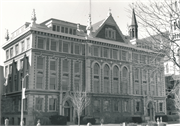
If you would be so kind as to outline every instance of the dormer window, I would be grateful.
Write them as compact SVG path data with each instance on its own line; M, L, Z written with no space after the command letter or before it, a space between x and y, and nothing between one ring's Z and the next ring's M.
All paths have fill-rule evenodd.
M116 31L114 29L110 28L106 28L105 31L105 38L110 39L116 40Z

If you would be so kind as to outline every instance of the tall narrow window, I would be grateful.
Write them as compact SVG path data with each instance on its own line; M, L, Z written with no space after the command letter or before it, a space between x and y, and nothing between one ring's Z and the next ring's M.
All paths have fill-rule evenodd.
M10 58L13 57L13 48L10 48Z
M123 67L122 72L122 92L125 94L129 93L128 92L128 88L127 90L128 86L128 71L126 67Z
M118 85L119 81L119 77L118 79L119 75L119 70L117 66L115 66L113 70L113 93L118 93L119 91L119 85L118 87L119 83Z
M100 68L98 64L97 63L94 65L94 70L93 68L94 71L94 75L93 76L94 80L93 78L94 84L94 93L99 93L100 91L100 76L99 78L100 74Z
M67 42L63 42L63 52L64 52L68 53L69 51L69 44Z
M118 58L117 53L118 55L118 51L113 49L113 59L117 59Z
M139 69L137 68L135 68L134 75L134 88L135 94L139 94Z
M57 32L60 32L60 26L57 26Z
M30 38L27 38L26 42L27 44L27 49L31 48L30 47Z
M23 40L21 43L21 52L24 52L25 50L25 45Z
M159 103L159 111L162 112L163 110L163 103Z
M63 71L62 87L62 90L68 90L69 82L69 61L67 60L63 60L63 66L62 64L63 69L62 67Z
M136 103L136 111L139 112L140 110L140 102L138 100Z
M40 49L43 49L44 47L44 38L40 37L38 37L38 43L37 47Z
M43 77L41 76L37 76L36 87L38 89L42 89L43 81Z
M80 69L81 71L80 67L81 63L77 62L75 62L74 67L74 90L76 91L80 91L81 90L80 87L81 87L80 80Z
M75 45L75 54L80 54L80 46L76 44Z
M110 73L108 65L105 65L104 68L104 93L110 93L110 86L109 79Z
M50 61L50 70L55 71L56 69L56 62L54 61Z
M122 51L122 60L127 61L127 51Z
M109 49L108 48L104 48L104 57L109 58Z
M61 27L61 32L64 33L64 27Z
M38 57L37 60L37 69L43 69L43 57Z
M99 48L96 46L94 46L94 56L99 56Z
M50 89L52 90L56 89L56 78L52 77L50 79Z
M9 59L9 50L6 50L6 60Z
M56 41L55 40L51 40L51 50L56 51Z
M18 43L15 47L15 54L18 55L19 53L19 45Z
M53 31L56 31L56 25L53 25Z

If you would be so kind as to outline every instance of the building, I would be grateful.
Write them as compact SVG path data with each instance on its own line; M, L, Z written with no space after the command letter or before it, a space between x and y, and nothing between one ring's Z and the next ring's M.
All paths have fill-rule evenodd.
M3 94L3 87L5 79L4 78L3 66L0 66L0 111L1 109L1 98ZM1 110L0 112L0 118L2 117ZM0 122L1 125L3 123L4 120L2 120L2 122L1 124L1 119Z
M3 117L10 117L10 124L20 124L21 97L22 81L26 91L26 97L24 101L24 120L25 124L33 124L33 110L35 109L40 111L47 116L56 114L68 116L68 121L73 121L74 111L71 100L69 98L69 93L83 88L91 99L91 103L85 110L84 115L94 116L97 120L103 118L112 122L123 121L127 121L132 117L140 117L144 120L154 120L155 115L162 115L166 114L166 101L164 75L164 69L162 63L164 56L163 54L156 56L158 58L151 63L151 59L155 57L156 53L152 48L141 47L137 46L138 38L138 28L134 8L132 14L132 22L129 28L130 40L122 34L121 30L117 25L110 11L105 19L94 24L91 24L91 14L89 17L87 26L51 18L39 24L36 23L36 18L35 11L33 11L31 23L26 23L9 36L8 33L6 38L7 42L3 45L3 48L6 52L6 60L4 64L5 68L5 76L8 80L5 89L6 97L3 98L4 102L9 109L3 109ZM26 76L28 72L30 76Z
M170 37L172 41L169 46L171 50L173 50L174 51L169 51L169 57L167 56L166 55L165 60L166 62L164 63L165 73L165 83L167 88L167 92L172 91L170 90L174 88L174 86L180 82L180 49L178 45L180 45L180 39L179 41L180 36L179 31L180 21L178 17L177 19L177 15L176 12L180 12L179 6L180 8L180 3L176 0L174 0L171 5L172 11L171 15L170 16L170 26L171 26L169 31ZM173 104L169 104L167 107L167 114L171 115L172 114L177 114L177 108L175 108ZM169 96L170 99L166 99L168 100L171 100L171 97ZM171 60L168 60L169 59ZM167 102L168 104L168 101Z

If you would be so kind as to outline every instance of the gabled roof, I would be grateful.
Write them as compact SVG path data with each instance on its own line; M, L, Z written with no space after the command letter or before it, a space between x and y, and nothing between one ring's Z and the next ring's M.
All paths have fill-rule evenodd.
M100 21L92 25L93 29L93 34L94 32L93 36L96 37L97 37L98 33L102 30L105 25L107 25L115 27L118 32L118 33L121 38L121 42L125 42L126 44L126 41L123 34L122 33L117 24L112 16L112 14L109 14L107 18Z

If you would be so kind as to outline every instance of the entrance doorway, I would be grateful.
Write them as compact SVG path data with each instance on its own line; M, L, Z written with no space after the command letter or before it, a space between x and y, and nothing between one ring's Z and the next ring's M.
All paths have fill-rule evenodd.
M154 121L154 113L155 115L153 106L152 102L149 102L148 106L147 107L147 113L150 118L150 121Z
M67 118L68 123L70 120L70 106L68 102L66 101L64 105L64 116L68 117Z
M73 120L73 116L74 112L72 111L74 111L72 103L69 99L68 102L67 100L64 104L64 116L68 117L67 118L67 122L72 122Z

